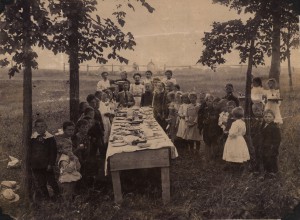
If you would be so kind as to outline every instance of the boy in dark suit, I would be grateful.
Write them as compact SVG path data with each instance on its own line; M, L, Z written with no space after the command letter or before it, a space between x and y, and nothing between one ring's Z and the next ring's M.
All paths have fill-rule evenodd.
M37 119L34 124L36 131L32 134L30 144L28 155L29 166L30 166L33 176L36 188L35 199L45 199L49 198L49 193L47 187L47 182L51 186L53 190L55 195L59 195L59 188L57 182L56 182L53 168L55 164L57 155L57 147L55 139L53 135L46 131L47 127L46 122L42 119Z
M123 87L124 90L123 91L118 93L117 102L119 102L119 106L126 107L131 107L135 105L135 101L133 95L128 91L129 89L129 85L131 85L127 82L124 82Z
M264 118L265 124L262 129L262 158L264 169L265 171L273 176L278 172L278 167L277 160L279 152L279 148L281 140L281 134L280 130L278 126L274 121L275 117L274 112L269 109L264 111Z
M253 117L251 117L251 137L252 143L251 147L249 144L250 159L251 167L251 171L255 172L259 172L262 161L261 162L262 157L261 159L262 132L262 128L263 128L265 123L263 119L264 104L260 103L254 103L252 106Z

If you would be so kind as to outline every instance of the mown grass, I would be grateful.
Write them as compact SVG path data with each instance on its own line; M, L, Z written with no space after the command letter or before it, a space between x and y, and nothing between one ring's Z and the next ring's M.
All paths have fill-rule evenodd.
M40 204L38 208L25 202L22 197L18 203L8 204L0 203L5 212L21 219L185 219L252 218L279 218L290 212L300 199L299 182L299 145L300 141L299 132L300 120L299 91L299 78L295 78L295 91L290 93L287 85L288 79L283 76L281 80L282 96L284 100L281 107L282 115L286 118L282 127L283 140L281 145L279 158L280 174L276 179L263 179L246 171L234 173L222 171L224 165L222 161L210 164L203 164L202 155L194 154L183 149L179 149L179 157L172 161L171 172L171 203L167 205L162 205L159 170L145 173L141 172L126 172L122 174L122 184L124 196L124 201L121 206L114 203L112 187L110 177L100 176L95 188L81 194L74 199L71 207L67 207L60 201ZM20 152L22 129L22 82L17 79L12 80L1 80L1 94L0 105L1 110L0 145L5 149L5 154L21 158ZM39 113L48 123L48 130L53 133L60 127L63 121L68 119L68 97L69 85L66 78L56 79L50 78L44 79L36 78L33 82L33 115L35 119ZM218 74L213 76L207 75L198 75L189 72L185 74L175 71L176 78L184 91L206 91L218 96L224 95L224 85L228 82L233 83L236 91L243 91L244 85L243 76L231 74L224 76ZM99 77L95 76L83 76L80 84L81 88L80 99L84 100L86 95L93 92ZM0 180L12 180L21 181L22 175L20 170L6 170L6 162L0 162Z

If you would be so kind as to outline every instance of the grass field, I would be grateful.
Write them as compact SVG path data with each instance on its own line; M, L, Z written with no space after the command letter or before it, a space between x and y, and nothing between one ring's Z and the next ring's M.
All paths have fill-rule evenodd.
M179 149L179 157L172 161L171 172L171 203L166 206L162 206L159 174L158 170L154 170L147 176L130 172L123 173L122 178L124 201L121 206L114 203L110 177L101 177L94 189L76 197L71 208L66 208L60 202L40 204L39 210L23 202L22 197L18 203L8 204L0 203L5 212L21 219L187 219L262 218L279 218L290 212L300 199L299 177L300 163L299 165L300 121L300 92L299 84L300 79L297 75L300 71L295 73L294 82L294 92L290 93L287 84L288 80L284 71L281 80L281 92L284 100L281 107L282 114L285 118L282 128L283 141L281 145L279 158L280 174L278 178L271 180L264 180L247 172L239 173L230 173L221 170L224 164L220 161L213 164L203 164L202 155L190 153L181 148ZM35 75L33 82L33 115L35 119L38 113L48 122L48 130L53 133L68 119L68 96L69 86L67 76L58 71L59 73ZM0 82L0 143L6 154L21 158L20 152L22 131L22 86L21 75L9 81L2 75ZM240 74L238 70L225 74L220 71L216 73L199 73L188 70L175 70L174 74L183 91L205 91L221 97L224 93L224 85L228 82L233 83L237 92L242 92L245 85L244 76ZM80 82L80 99L84 100L87 95L94 92L99 77L83 75ZM15 180L20 182L22 176L20 170L8 170L6 166L7 162L0 162L0 180Z

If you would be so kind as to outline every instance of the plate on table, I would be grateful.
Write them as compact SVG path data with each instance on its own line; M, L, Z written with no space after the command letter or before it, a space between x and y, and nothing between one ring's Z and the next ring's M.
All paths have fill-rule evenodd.
M121 143L112 143L111 146L114 147L120 147L125 146L128 144L123 142Z

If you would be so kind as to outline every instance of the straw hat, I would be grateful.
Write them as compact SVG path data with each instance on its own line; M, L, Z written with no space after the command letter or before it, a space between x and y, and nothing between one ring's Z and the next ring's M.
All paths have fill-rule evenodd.
M1 198L2 198L10 203L17 202L20 198L18 194L14 193L15 192L11 189L3 189L5 190L1 191Z

